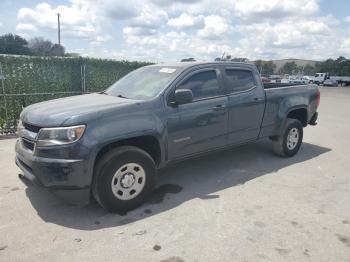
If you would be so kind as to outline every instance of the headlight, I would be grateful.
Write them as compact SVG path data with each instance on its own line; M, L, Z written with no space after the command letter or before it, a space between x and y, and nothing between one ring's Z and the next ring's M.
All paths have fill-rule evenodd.
M79 126L66 127L48 128L44 128L40 129L37 140L37 146L44 146L63 145L72 143L78 141L82 136L84 132L86 126L85 125L81 125Z

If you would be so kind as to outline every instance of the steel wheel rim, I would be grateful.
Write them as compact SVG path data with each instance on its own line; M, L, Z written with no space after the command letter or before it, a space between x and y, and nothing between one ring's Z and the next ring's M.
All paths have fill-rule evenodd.
M296 128L292 128L289 132L287 138L287 147L289 150L293 150L297 145L299 141L299 130Z
M127 163L120 167L115 173L112 179L111 184L112 191L115 197L121 200L130 200L134 198L139 195L142 191L144 187L146 179L146 174L142 166L138 164L134 163Z

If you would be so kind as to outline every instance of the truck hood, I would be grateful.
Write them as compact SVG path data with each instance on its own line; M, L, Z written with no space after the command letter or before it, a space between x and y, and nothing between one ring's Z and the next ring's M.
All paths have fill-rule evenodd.
M136 100L121 98L104 94L93 93L93 94L81 95L47 101L31 105L25 108L21 114L21 120L25 122L43 127L50 127L63 125L69 119L76 119L72 122L83 123L88 119L94 119L100 116L104 112L115 108L137 103L138 101Z

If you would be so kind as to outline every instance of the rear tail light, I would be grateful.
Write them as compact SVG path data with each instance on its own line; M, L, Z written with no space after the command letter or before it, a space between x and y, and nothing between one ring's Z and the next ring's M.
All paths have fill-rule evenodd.
M316 107L318 108L320 104L320 92L321 91L317 90L316 99Z

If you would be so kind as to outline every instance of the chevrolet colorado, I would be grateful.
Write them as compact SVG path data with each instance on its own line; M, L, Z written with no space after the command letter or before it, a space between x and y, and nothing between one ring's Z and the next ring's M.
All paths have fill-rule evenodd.
M16 143L16 162L25 177L44 187L51 189L72 202L87 203L93 196L101 206L111 212L119 212L132 209L142 204L152 191L157 170L173 162L214 150L229 147L267 137L271 139L274 152L281 156L290 157L297 153L302 142L303 130L308 124L315 125L318 115L317 110L320 100L320 93L315 85L262 84L258 70L254 65L245 63L214 62L216 63L187 63L152 65L140 68L128 74L103 92L70 97L48 101L28 106L21 113L18 128L19 137Z

